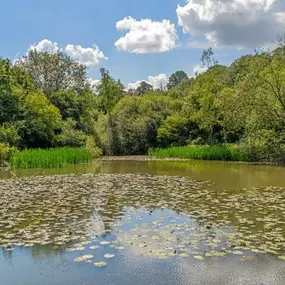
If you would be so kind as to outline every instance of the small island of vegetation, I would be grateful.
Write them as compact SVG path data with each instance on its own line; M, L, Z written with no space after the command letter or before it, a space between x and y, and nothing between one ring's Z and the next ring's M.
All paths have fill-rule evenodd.
M27 55L16 61L0 59L0 160L2 165L9 165L15 168L60 167L67 163L89 162L102 154L109 155L136 155L147 154L161 158L170 157L178 157L198 159L284 163L285 156L285 38L279 37L277 49L267 51L263 50L250 55L240 57L229 66L218 65L211 48L203 52L201 60L206 71L189 78L185 72L178 71L171 75L166 89L153 90L153 86L143 81L136 90L126 90L120 80L115 80L106 69L101 68L101 79L95 89L89 84L86 66L80 64L62 52L52 53L30 50Z

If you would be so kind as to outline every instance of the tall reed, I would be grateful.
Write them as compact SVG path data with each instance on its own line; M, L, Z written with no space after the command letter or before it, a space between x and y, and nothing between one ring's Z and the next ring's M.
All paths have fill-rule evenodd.
M63 148L39 149L29 149L14 153L11 158L10 162L11 168L60 168L67 164L74 164L92 162L92 157L91 153L84 148L80 148L62 147Z
M204 145L202 146L191 145L187 146L162 148L149 149L148 155L160 158L182 158L204 160L213 160L234 161L248 161L246 154L235 145L222 145L208 146Z

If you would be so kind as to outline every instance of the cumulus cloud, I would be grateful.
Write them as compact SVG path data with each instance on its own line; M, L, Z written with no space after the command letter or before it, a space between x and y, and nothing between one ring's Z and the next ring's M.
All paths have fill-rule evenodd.
M127 90L133 89L137 89L143 81L144 81L153 86L154 89L166 89L166 88L168 81L168 76L165 74L160 74L156 76L148 76L148 79L146 80L139 80L133 83L131 83L127 84L126 89Z
M41 41L30 46L28 50L28 51L33 50L35 50L39 52L46 52L55 53L59 51L60 49L58 45L58 43L50 41L51 40L45 39Z
M127 91L132 89L134 90L138 88L143 81L144 80L139 80L133 83L129 83L126 85L126 89ZM148 83L150 82L145 81Z
M143 19L139 21L131 17L127 17L122 20L116 23L116 28L119 30L127 30L128 32L115 43L116 48L120 51L124 51L141 54L146 53L151 53L164 52L173 49L176 45L177 35L175 25L168 20L164 20L160 22L147 19Z
M204 35L209 42L215 46L226 46L247 47L251 48L262 44L270 42L276 38L277 34L283 34L285 21L285 2L280 0L190 0L183 6L178 6L176 11L178 18L178 25L182 27L184 32L194 36L199 36Z
M207 67L204 67L200 65L196 65L195 67L194 65L193 72L195 75L197 74L200 74L206 72L207 71Z
M95 79L91 78L88 78L88 83L89 83L91 88L93 91L97 91L97 89L96 89L99 84L100 84L100 80Z
M160 74L156 76L150 76L149 75L148 80L155 90L156 89L165 89L167 85L168 81L168 78L166 74Z
M79 45L74 45L68 44L64 49L67 55L68 55L73 58L77 61L89 67L98 65L102 59L108 60L106 59L108 59L100 49L95 44L93 47L85 48Z
M78 62L85 65L89 67L98 65L99 64L101 60L106 60L108 59L104 54L99 48L96 44L91 47L85 48L80 45L75 45L69 44L64 47L60 48L58 44L58 43L50 41L50 40L45 39L43 40L30 46L28 50L28 51L33 50L35 50L39 52L46 52L55 53L60 51L64 52Z

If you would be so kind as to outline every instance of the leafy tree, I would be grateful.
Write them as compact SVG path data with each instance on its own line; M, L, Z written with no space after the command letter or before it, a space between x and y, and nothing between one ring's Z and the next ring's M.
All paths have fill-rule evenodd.
M101 79L100 83L97 87L98 95L100 99L100 107L104 114L110 113L111 111L119 100L124 94L124 88L120 81L117 81L110 76L109 71L103 68L102 67L100 71L101 73Z
M148 147L152 147L157 145L157 132L162 122L173 112L178 111L181 107L180 103L163 95L158 95L154 93L143 96L127 96L118 103L114 109L113 114L116 124L116 131L118 138L118 142L120 145L120 152L123 154L146 154Z
M21 119L23 115L21 105L21 100L25 97L27 93L33 90L33 84L31 79L28 74L19 68L15 67L9 60L4 60L0 59L0 123L9 122L15 122L20 119Z
M69 117L66 121L62 121L60 126L61 132L55 136L54 141L54 145L57 146L66 146L79 147L83 147L85 144L86 138L86 134L80 130L76 129L76 121L75 121L70 118Z
M205 50L203 50L201 58L201 60L203 67L205 67L209 68L214 66L218 64L218 62L214 57L214 53L211 47Z
M171 75L168 82L167 86L168 90L170 90L179 84L183 79L187 79L188 78L187 74L183 71L177 71Z
M153 91L153 86L146 82L147 81L142 81L135 91L134 93L138 95L142 95L147 93L151 93L149 92Z
M27 95L23 104L24 115L24 119L22 127L19 131L19 133L22 139L22 147L29 147L33 148L40 147L44 147L44 148L52 146L55 136L57 130L60 124L61 117L58 109L54 105L50 104L48 100L44 94L40 92L36 92Z
M17 127L15 125L7 123L4 123L0 128L0 142L3 143L4 143L9 146L13 146L17 147L20 140L20 136L19 136Z
M83 90L88 86L86 78L86 67L80 64L70 57L65 54L61 52L55 53L43 52L39 52L35 50L30 50L28 54L21 59L17 61L17 65L23 68L32 78L37 89L42 89L47 96L53 92L69 90L73 90L77 92Z
M167 118L161 125L158 130L158 134L157 137L159 145L164 147L171 146L178 146L185 145L190 138L191 131L193 130L193 126L194 124L189 118L176 114L175 115L169 116Z

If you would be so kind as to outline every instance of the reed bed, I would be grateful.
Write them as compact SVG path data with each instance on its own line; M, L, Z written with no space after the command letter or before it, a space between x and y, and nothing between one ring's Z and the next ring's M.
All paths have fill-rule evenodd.
M14 153L11 158L10 163L11 167L15 169L18 168L23 168L27 169L34 168L60 168L67 164L72 164L87 163L92 161L92 155L85 148L81 148L61 147L62 148L40 149L33 149L25 150L18 152Z
M149 149L148 155L159 158L182 158L202 160L212 160L233 161L249 161L245 153L235 145L220 145L210 146L202 145L204 146L192 145L187 146L162 148Z

